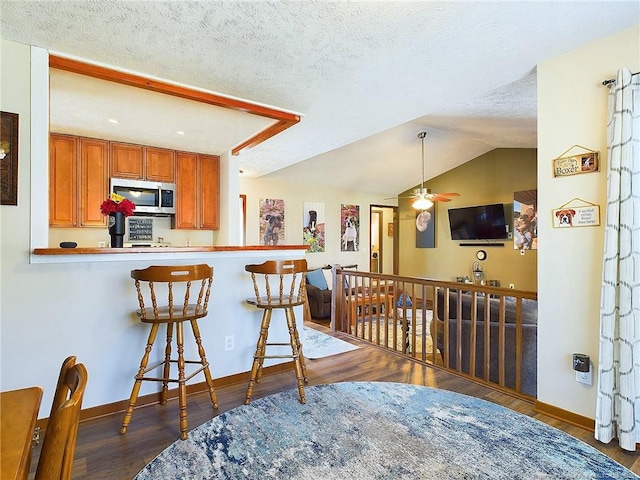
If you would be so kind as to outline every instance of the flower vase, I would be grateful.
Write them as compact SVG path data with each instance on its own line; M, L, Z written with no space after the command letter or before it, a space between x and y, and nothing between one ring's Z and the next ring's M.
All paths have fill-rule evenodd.
M110 244L112 248L123 248L123 243L125 231L125 215L120 212L109 213L108 224L108 228L111 239Z

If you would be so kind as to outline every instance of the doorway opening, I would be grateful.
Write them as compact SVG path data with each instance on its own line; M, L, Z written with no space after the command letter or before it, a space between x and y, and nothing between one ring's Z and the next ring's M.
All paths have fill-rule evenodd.
M397 246L398 244L398 217L397 213L398 207L379 205L370 205L370 272L398 275L398 263L399 255Z

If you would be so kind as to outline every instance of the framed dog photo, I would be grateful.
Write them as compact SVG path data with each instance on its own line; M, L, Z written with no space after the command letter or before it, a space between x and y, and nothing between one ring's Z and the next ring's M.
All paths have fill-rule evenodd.
M0 112L0 183L1 189L0 204L17 206L18 168L18 124L19 118L18 114L6 112Z
M341 251L359 251L358 244L359 244L360 218L359 205L349 205L341 204L341 237L340 239Z
M564 206L560 208L552 210L554 228L566 228L590 226L600 226L600 215L599 206L591 204L587 206Z

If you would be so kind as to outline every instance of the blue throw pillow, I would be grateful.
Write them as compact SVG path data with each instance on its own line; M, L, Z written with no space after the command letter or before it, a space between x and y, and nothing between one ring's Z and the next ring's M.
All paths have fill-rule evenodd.
M316 269L306 273L307 284L314 286L321 290L328 290L328 285L326 279L324 275L320 269Z

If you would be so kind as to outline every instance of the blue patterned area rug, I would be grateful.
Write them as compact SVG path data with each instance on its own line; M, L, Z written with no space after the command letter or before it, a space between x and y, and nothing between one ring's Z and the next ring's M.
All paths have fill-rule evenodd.
M175 442L143 469L133 480L166 479L306 479L310 480L409 479L514 479L539 480L636 479L640 478L594 448L561 431L529 417L479 399L433 388L402 384L354 382L308 387L306 405L299 404L297 390L285 391L228 411L189 432L188 440Z
M338 354L358 349L359 347L342 340L323 333L309 327L303 326L302 337L301 341L303 345L303 353L305 358L316 359Z

